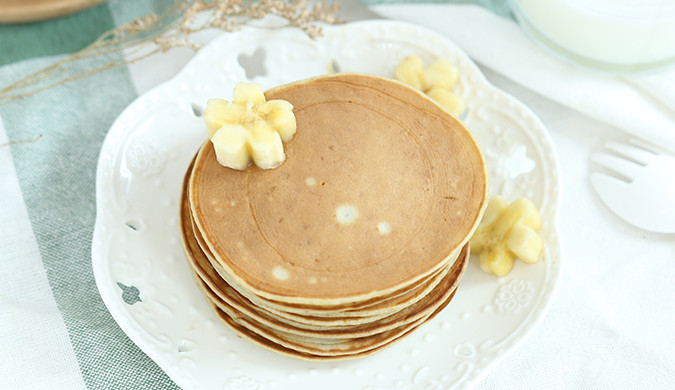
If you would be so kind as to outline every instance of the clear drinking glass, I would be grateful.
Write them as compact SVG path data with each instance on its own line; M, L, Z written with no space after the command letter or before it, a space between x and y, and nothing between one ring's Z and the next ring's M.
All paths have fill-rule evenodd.
M512 9L522 27L539 42L553 52L577 63L598 69L617 72L628 72L658 68L675 64L675 0L509 0Z

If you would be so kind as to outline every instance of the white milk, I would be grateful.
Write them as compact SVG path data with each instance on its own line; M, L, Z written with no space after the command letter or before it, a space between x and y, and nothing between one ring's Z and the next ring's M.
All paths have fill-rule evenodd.
M580 62L595 66L609 65L627 66L629 68L649 67L653 65L661 65L669 61L675 60L675 0L511 0L512 8L525 28L551 48Z

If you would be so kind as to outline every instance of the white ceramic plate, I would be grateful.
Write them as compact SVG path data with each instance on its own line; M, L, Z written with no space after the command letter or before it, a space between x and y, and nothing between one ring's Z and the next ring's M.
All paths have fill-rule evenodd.
M489 84L468 57L453 43L425 29L401 22L373 21L326 28L322 39L311 40L298 30L246 29L238 33L224 34L206 47L173 79L138 98L114 123L102 146L97 173L97 216L92 247L93 267L99 291L110 312L129 337L183 389L448 389L472 387L497 363L524 341L546 314L560 281L561 251L557 230L559 199L559 169L555 151L543 125L526 106ZM338 363L312 363L279 356L238 337L218 320L195 285L183 257L178 224L178 196L183 175L191 157L206 139L203 121L193 112L212 96L230 99L235 82L252 80L267 88L325 73L333 66L342 71L367 73L391 77L398 60L415 53L428 62L441 56L457 64L461 78L458 89L469 110L464 123L474 132L485 153L490 172L490 191L512 200L525 194L539 207L545 224L540 233L546 241L545 259L532 266L517 262L512 273L501 279L482 273L473 258L453 301L442 313L400 342L371 357ZM256 77L242 67L251 56L264 64Z

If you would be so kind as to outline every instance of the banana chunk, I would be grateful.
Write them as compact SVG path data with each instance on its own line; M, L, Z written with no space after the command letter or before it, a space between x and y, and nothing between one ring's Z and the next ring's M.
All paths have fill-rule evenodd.
M409 85L414 88L426 92L427 88L426 81L424 74L425 70L423 60L418 56L414 55L405 58L398 64L395 70L395 77L397 80Z
M436 101L454 115L458 117L465 109L463 101L453 90L459 79L457 68L449 61L445 59L437 59L425 68L423 61L418 55L413 55L402 59L397 66L394 73L394 78L423 92Z
M288 102L283 100L274 100L266 101L264 94L260 86L254 83L239 83L234 87L233 101L229 102L221 99L208 99L203 117L219 163L230 168L240 170L246 169L251 162L262 169L270 169L278 166L286 159L282 143L290 140L295 133L297 127L292 105Z
M513 267L516 257L529 264L535 263L542 257L544 250L544 242L536 232L541 228L541 219L538 211L534 205L529 199L522 197L509 204L502 196L494 196L489 201L481 221L470 242L472 252L479 254L480 267L484 272L494 274L499 277L507 275Z
M433 88L426 93L429 97L435 100L442 106L452 113L453 115L457 116L465 111L465 106L463 100L456 94L449 90L444 89L440 88Z

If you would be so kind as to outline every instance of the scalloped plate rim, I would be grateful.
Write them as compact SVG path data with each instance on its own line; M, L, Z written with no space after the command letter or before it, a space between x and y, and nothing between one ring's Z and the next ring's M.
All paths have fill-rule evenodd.
M158 351L147 345L143 335L143 329L136 328L134 319L123 310L124 306L119 297L114 294L115 290L105 287L109 273L104 267L107 263L99 254L105 227L99 200L100 194L106 190L103 179L106 174L108 159L107 154L115 143L119 142L120 122L125 115L149 95L157 92L183 78L191 64L198 62L210 46L226 40L233 34L224 33L213 41L193 58L177 75L136 98L119 116L112 126L102 145L97 167L96 184L97 214L92 243L92 262L96 284L106 306L118 324L131 340L161 368L177 385L187 389L194 384L185 381L179 370L175 372L175 366ZM474 386L488 374L490 370L526 341L528 337L543 321L553 302L561 283L562 265L562 250L560 240L557 234L559 230L560 192L553 195L553 229L556 233L553 254L557 263L548 295L539 310L539 314L531 323L529 329L525 331L513 342L505 353L491 360L485 368L470 381L470 386ZM327 27L328 29L351 28L367 28L371 26L402 26L428 34L432 34L447 42L454 49L460 51L462 55L469 59L455 44L434 32L423 27L403 22L402 21L361 21L338 27ZM471 62L479 81L484 87L503 94L522 105L518 100L490 84L476 65ZM557 154L550 156L553 163L558 187L560 183L559 165ZM552 142L547 132L540 132L538 140L552 148ZM536 116L529 112L540 125L544 127Z

